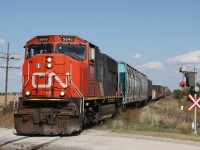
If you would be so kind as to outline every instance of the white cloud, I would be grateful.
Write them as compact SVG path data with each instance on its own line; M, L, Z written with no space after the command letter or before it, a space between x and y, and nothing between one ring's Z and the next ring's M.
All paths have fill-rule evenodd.
M138 54L134 54L133 57L135 59L137 59L141 58L141 54L137 53Z
M164 68L164 66L161 62L155 61L151 61L142 65L138 65L137 68L146 69L157 70L158 69L159 70Z
M182 64L191 64L200 63L200 50L195 50L197 51L193 51L182 55L177 56L173 58L169 58L167 61L167 63Z
M1 39L0 37L0 44L5 44L6 42L6 40L5 39Z

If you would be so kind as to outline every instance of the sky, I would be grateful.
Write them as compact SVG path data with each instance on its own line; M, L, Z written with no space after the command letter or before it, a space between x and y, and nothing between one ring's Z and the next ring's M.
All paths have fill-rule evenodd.
M22 69L23 59L23 47L27 41L37 35L60 34L65 34L76 35L86 40L99 47L102 53L106 54L117 60L125 62L148 76L148 77L154 84L167 86L172 90L179 89L179 83L184 80L182 74L178 71L181 66L187 67L188 71L193 71L196 67L197 75L199 81L200 63L200 0L110 0L102 0L98 1L92 0L32 0L2 0L0 6L0 52L6 52L7 50L7 43L10 43L10 52L19 53L21 55L12 55L16 58L20 58L20 60L9 60L9 66L20 66ZM21 69L10 69L9 72L8 92L20 92L22 80L21 77ZM0 92L5 92L5 69L0 68ZM0 58L0 65L5 65L6 61ZM0 53L0 57L5 55Z

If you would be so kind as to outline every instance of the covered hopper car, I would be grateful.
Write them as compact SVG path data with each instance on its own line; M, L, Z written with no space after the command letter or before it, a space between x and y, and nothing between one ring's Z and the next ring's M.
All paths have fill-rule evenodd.
M148 77L142 73L132 67L126 63L124 62L118 62L118 76L119 90L121 91L124 98L123 104L128 105L130 104L148 100L151 99L152 93L152 81L148 79Z

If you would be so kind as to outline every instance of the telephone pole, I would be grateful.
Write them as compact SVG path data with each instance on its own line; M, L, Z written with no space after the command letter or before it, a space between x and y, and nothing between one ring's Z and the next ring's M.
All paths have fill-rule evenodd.
M0 52L0 54L3 54L3 56L0 56L0 58L5 59L6 61L6 66L2 65L1 64L0 68L5 68L6 70L5 86L5 103L4 105L6 109L7 106L7 96L8 82L8 70L11 69L20 69L20 67L17 67L9 66L9 62L11 59L14 60L21 60L16 58L15 58L11 55L19 55L19 53L9 53L9 44L8 42L7 50L6 54L5 52Z

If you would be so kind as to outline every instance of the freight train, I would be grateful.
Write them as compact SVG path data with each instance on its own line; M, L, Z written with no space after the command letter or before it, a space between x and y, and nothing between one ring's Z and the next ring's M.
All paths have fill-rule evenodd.
M168 88L160 85L153 85L152 88L152 98L153 100L157 100L161 98L164 98L167 94L168 96Z
M118 115L124 106L134 103L142 102L152 99L152 81L145 75L124 62L116 60L107 55L102 53L97 46L77 36L69 35L47 35L43 36L37 36L28 41L24 47L24 60L22 72L22 97L19 98L19 105L17 113L14 116L14 126L18 134L42 134L47 135L70 134L74 132L82 130L83 127L89 124L103 120L103 119Z

